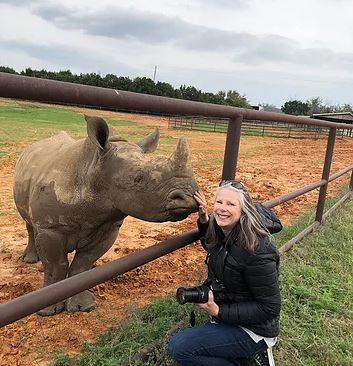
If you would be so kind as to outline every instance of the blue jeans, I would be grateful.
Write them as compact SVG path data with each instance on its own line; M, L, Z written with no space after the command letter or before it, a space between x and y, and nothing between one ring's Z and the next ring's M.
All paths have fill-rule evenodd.
M237 326L209 322L204 325L186 329L172 336L169 342L168 350L172 358L178 362L182 366L229 366L241 365L248 358L259 352L261 352L267 349L267 344L262 340L256 344L252 339L244 330Z

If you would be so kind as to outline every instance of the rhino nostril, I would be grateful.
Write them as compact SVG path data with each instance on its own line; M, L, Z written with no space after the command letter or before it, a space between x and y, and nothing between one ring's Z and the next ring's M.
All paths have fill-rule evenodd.
M186 195L180 190L177 190L173 191L173 192L169 194L169 198L172 200L184 200L186 199Z

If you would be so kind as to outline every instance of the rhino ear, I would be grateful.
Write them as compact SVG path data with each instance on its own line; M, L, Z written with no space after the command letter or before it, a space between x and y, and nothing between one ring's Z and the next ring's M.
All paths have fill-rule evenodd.
M155 151L158 145L159 139L159 130L157 127L153 132L143 139L136 143L139 147L140 146L144 153L150 153Z
M89 116L85 115L85 119L87 123L87 132L88 136L92 143L100 149L103 150L107 147L107 145L109 134L109 128L105 120L99 117L93 116Z

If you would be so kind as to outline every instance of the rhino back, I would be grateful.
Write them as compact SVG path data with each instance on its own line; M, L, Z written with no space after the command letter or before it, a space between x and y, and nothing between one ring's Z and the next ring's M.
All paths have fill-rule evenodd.
M22 216L29 216L30 207L32 201L37 200L41 192L49 189L54 190L55 199L59 202L68 203L73 202L77 193L77 187L75 187L75 178L77 174L77 164L82 158L84 140L74 140L64 132L47 139L42 140L32 145L25 150L20 157L16 165L14 180L14 196L16 204Z

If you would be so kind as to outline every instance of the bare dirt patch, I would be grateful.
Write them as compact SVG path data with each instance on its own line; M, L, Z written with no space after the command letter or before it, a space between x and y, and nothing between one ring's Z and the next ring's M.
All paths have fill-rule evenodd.
M79 352L83 341L92 341L110 327L117 324L127 317L131 309L142 306L157 297L172 293L181 285L190 285L201 279L204 275L203 260L204 254L198 243L185 248L93 288L97 301L97 308L90 313L62 314L47 318L32 315L5 327L0 330L0 364L16 366L48 365L49 351L61 348L72 354ZM268 138L242 137L237 176L249 187L255 200L260 202L273 198L320 179L326 144L326 139L310 140L304 139ZM2 303L41 287L42 277L42 268L40 264L31 265L25 264L20 260L27 241L25 227L15 209L12 197L12 182L15 160L11 158L0 162L0 264L0 302ZM167 129L167 119L147 116L109 112L100 112L101 115L112 115L150 125L160 127L161 136L176 139L182 135L187 137L191 146L194 171L200 185L211 203L213 192L221 177L225 138L224 134L209 134L193 131L175 131ZM97 266L113 260L195 227L196 216L192 215L182 222L157 224L145 222L129 217L124 223L117 240L112 249L98 261ZM280 206L275 209L284 223L289 223L317 201L317 190L298 199ZM353 139L343 139L336 142L332 173L352 163ZM335 195L347 178L331 184L328 195Z

